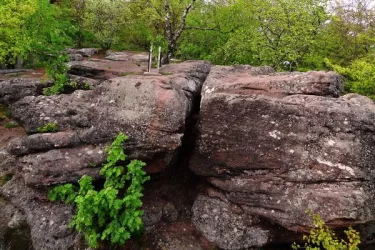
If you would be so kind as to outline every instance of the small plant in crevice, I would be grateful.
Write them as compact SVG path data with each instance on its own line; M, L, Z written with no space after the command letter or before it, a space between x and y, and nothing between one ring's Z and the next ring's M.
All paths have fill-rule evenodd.
M4 120L9 119L12 117L11 111L6 107L2 105L0 105L0 120Z
M50 122L52 123L48 123L45 125L37 128L37 132L40 133L51 133L58 132L59 130L58 125L56 123Z
M6 173L8 174L0 175L0 187L5 185L6 183L12 179L13 175L12 173Z
M111 145L106 149L107 157L107 163L101 168L100 173L105 179L103 188L99 190L95 190L92 177L84 176L78 181L79 187L69 184L56 187L49 192L49 197L52 202L58 200L75 205L76 209L76 213L71 221L70 226L84 235L90 247L97 248L100 242L109 242L112 244L124 244L131 236L140 233L143 227L142 216L144 212L140 209L142 205L141 199L143 188L143 184L150 179L142 169L146 164L138 160L132 160L125 168L122 164L125 162L127 157L124 152L122 146L123 142L129 138L121 132Z
M344 231L347 237L347 240L342 239L338 239L334 231L329 228L328 227L318 214L314 214L310 211L305 212L313 219L314 228L310 229L309 235L304 235L303 240L307 242L301 246L295 243L291 246L293 250L303 249L308 250L359 250L358 246L361 242L359 233L351 227Z
M9 122L7 123L6 124L5 122L4 127L9 129L19 127L19 124L15 122Z
M68 68L67 64L68 60L68 56L65 54L59 54L55 56L54 55L52 60L51 58L46 65L46 72L49 77L54 81L54 84L50 87L44 88L43 90L43 94L48 96L51 95L57 95L63 92L64 88L68 81L68 75L67 77Z

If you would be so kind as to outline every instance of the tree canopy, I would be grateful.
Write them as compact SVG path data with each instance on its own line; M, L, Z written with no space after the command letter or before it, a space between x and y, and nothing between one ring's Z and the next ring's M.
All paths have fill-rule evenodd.
M0 64L11 66L18 57L28 58L34 55L42 58L66 47L100 47L104 49L114 49L147 50L151 44L162 46L164 54L163 62L167 63L173 56L182 59L202 59L209 60L216 64L234 64L269 65L279 70L299 71L333 69L347 72L358 69L358 65L367 65L374 66L375 24L375 9L370 0L353 0L349 1L329 0L209 0L62 0L52 4L47 0L0 0ZM375 85L372 80L366 79L366 84ZM347 88L348 91L357 91L356 88ZM370 75L362 72L363 77Z

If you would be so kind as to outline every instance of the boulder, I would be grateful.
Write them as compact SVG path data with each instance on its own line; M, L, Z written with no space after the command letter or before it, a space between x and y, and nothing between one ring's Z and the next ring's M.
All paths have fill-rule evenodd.
M153 173L162 171L175 161L181 143L181 139L184 134L186 120L191 114L194 102L198 101L202 85L211 67L209 63L201 61L192 61L170 69L171 74L163 76L138 76L132 75L116 78L103 82L95 89L86 91L78 90L69 95L48 96L32 96L26 97L10 106L13 116L25 129L30 134L36 133L38 128L50 123L56 123L59 128L60 132L56 134L42 134L32 135L15 140L8 146L8 152L17 156L18 165L21 169L27 185L36 186L75 181L84 174L97 175L97 170L89 165L98 166L105 160L103 152L104 147L113 140L119 132L124 132L130 138L125 147L130 157L146 161L148 172Z
M87 48L75 49L71 49L71 48L66 50L68 54L73 55L74 55L78 54L83 56L84 57L90 57L98 53L99 51L99 49L95 48Z
M82 61L84 59L82 55L80 54L69 54L69 61Z
M198 175L205 176L207 181L215 188L215 196L221 200L210 200L213 195L207 194L205 205L198 199L194 206L194 220L204 235L225 249L239 249L247 247L256 247L273 242L272 233L266 242L266 234L253 223L254 218L258 217L292 231L307 232L312 223L306 213L306 209L321 215L328 225L340 228L375 220L374 166L375 156L375 106L372 100L362 96L351 94L340 97L343 83L341 76L331 72L283 73L274 73L268 68L255 68L248 66L214 67L203 86L198 141L190 167ZM228 245L231 240L223 237L226 233L231 234L232 225L236 225L237 217L227 220L228 229L218 230L216 224L211 222L203 227L202 222L208 210L219 206L221 210L230 205L237 205L243 212L243 217L250 216L241 226L240 235L232 236L237 238L235 247ZM238 238L245 232L251 232L246 239Z
M0 82L0 104L9 104L13 102L17 101L27 96L34 96L41 95L43 91L43 88L53 85L51 81L45 81L40 79L18 78L6 80Z
M68 75L68 76L70 83L74 83L74 85L78 86L75 88L84 89L92 89L98 86L98 85L103 81L90 78L80 76L69 74Z
M11 205L17 207L11 211L14 215L13 217L18 215L19 218L12 218L12 220L8 222L7 228L18 227L17 223L22 223L25 219L30 229L30 233L33 249L48 249L65 250L73 247L79 238L78 234L68 227L74 209L71 206L60 203L50 203L45 194L36 190L26 187L21 177L16 176L3 187L0 187L0 193ZM17 249L25 249L31 246L29 244ZM25 235L20 236L25 238Z
M149 60L149 53L147 52L142 52L122 51L112 51L108 50L106 53L106 59L116 61L128 61L141 63L142 62L146 62L146 64Z
M129 61L116 61L100 59L90 59L92 60L70 62L69 65L70 66L69 73L75 75L91 78L102 80L105 80L119 76L142 74L147 70L147 65L137 65L136 63Z

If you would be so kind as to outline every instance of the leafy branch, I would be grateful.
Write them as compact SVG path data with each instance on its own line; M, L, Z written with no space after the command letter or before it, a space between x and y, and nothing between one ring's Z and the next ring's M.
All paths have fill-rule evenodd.
M92 177L88 176L83 176L79 181L79 190L71 184L56 187L49 192L49 197L51 201L55 201L60 200L75 205L77 212L73 217L70 227L75 228L78 232L83 233L90 247L97 248L100 241L108 241L114 244L124 244L133 235L141 231L143 227L142 216L144 212L140 209L142 205L141 196L142 198L143 184L151 178L141 169L146 165L142 161L136 160L132 160L125 168L120 163L125 162L127 157L124 152L122 146L123 142L129 138L121 132L111 145L106 149L107 157L107 162L100 171L100 174L105 177L104 187L100 191L95 190Z

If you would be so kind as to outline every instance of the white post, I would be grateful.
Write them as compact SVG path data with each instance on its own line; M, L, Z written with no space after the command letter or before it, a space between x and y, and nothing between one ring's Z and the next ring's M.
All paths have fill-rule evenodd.
M148 72L151 72L152 64L152 57L153 47L151 44L149 55L149 65Z
M161 65L161 48L159 45L158 56L158 61L157 65L158 71Z

